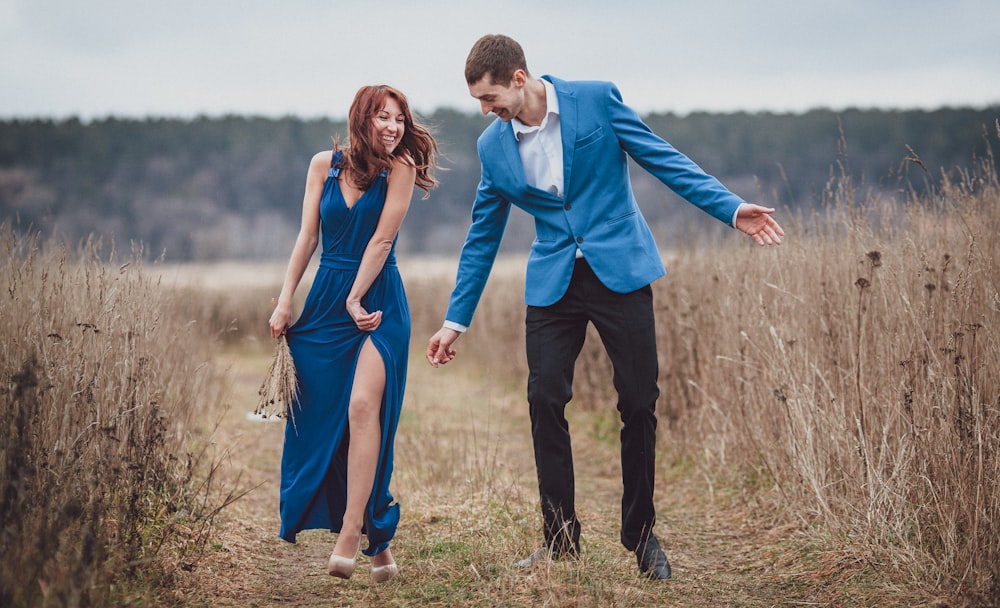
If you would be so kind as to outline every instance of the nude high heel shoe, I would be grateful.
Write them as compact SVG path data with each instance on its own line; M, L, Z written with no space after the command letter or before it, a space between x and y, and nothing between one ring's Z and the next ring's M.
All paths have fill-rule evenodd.
M378 567L371 567L371 577L375 583L381 583L386 582L397 576L399 572L397 565L393 563Z
M394 560L389 563L382 566L372 566L371 571L371 577L375 583L381 583L386 582L394 578L399 574L399 570ZM390 560L392 560L391 553L386 553Z
M347 558L332 553L329 559L327 571L329 575L339 578L346 579L350 579L356 567L358 554L360 553L360 538L359 540L358 547L354 554L354 558Z

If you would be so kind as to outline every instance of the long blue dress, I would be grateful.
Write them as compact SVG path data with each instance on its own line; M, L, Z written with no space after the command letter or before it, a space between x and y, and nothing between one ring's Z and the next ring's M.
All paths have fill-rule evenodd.
M370 338L385 362L386 384L380 415L381 441L375 480L364 516L364 530L369 544L363 552L371 557L385 549L394 535L399 519L399 509L388 489L393 466L393 445L404 392L410 334L410 313L395 259L395 245L362 303L367 312L383 311L380 327L370 332L360 331L344 307L364 251L376 227L385 202L387 187L386 174L381 174L353 206L348 208L338 183L340 151L334 157L321 195L320 212L323 250L319 267L299 318L286 331L299 382L299 398L286 425L282 460L280 498L281 538L293 543L299 530L323 528L339 533L346 505L348 427L348 406L358 357L365 340Z

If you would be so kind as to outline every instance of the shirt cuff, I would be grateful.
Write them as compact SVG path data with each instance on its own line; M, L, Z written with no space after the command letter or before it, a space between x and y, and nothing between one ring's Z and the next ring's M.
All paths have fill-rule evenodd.
M463 333L469 328L467 326L457 323L451 321L445 320L442 327Z
M744 203L746 202L740 204L734 212L730 222L731 227L736 228L736 222L740 209L748 203Z

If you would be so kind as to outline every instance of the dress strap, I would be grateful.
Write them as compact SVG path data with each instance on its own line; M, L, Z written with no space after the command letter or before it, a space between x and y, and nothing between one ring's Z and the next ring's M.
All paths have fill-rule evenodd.
M334 166L343 158L343 151L335 151L331 158L331 166L328 172L328 177L333 177L338 178L342 168ZM382 178L387 178L388 174L388 170L383 170L378 176Z
M338 178L340 173L340 167L333 166L343 158L343 151L337 150L332 154L331 161L331 166L328 172L328 177Z

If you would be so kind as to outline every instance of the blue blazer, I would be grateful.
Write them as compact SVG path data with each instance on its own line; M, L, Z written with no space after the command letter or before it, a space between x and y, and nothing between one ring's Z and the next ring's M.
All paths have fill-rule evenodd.
M469 326L493 265L512 205L516 205L534 217L536 234L527 263L525 301L530 306L548 306L558 301L568 289L578 247L599 279L612 291L626 293L640 288L666 274L657 246L632 192L627 156L686 200L730 226L742 200L646 126L635 111L625 105L615 84L607 82L581 81L569 82L549 76L542 76L553 84L558 100L564 163L564 197L528 185L511 123L496 119L477 140L482 175L472 210L472 221L460 258L455 286L445 320Z

